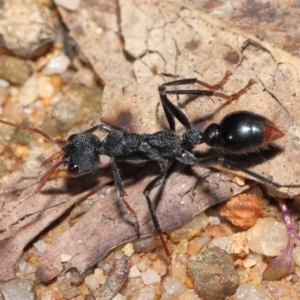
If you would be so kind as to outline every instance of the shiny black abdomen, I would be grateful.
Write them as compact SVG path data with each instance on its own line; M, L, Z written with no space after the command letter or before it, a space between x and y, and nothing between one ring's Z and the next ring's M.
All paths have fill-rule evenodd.
M237 153L247 152L258 148L264 144L264 140L266 127L266 118L260 115L246 111L237 111L239 112L234 112L224 117L220 123L219 131L220 145L226 152Z

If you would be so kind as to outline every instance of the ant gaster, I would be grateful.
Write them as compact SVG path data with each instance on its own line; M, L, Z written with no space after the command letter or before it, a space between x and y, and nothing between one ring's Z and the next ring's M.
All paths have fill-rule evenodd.
M161 173L147 185L143 192L147 202L154 225L156 231L159 235L168 260L167 269L169 275L171 257L162 233L153 205L149 196L152 190L162 184L171 165L176 161L189 165L209 167L213 164L221 164L227 167L241 170L256 179L276 187L283 186L240 166L218 154L214 156L198 158L185 149L191 148L191 146L204 143L212 147L218 147L229 153L245 153L259 148L283 136L282 132L271 121L260 115L245 111L238 111L226 115L219 124L211 124L202 132L193 128L185 114L168 99L168 94L190 94L198 96L216 96L229 101L235 100L245 93L255 82L251 79L246 86L238 92L231 95L226 95L216 91L226 83L230 73L226 73L222 81L215 85L210 85L194 78L173 81L159 85L159 92L162 105L170 127L170 131L160 131L153 134L144 134L130 133L102 124L93 127L81 133L71 135L66 142L60 142L38 129L18 125L2 120L0 122L9 125L19 128L36 132L43 136L60 147L60 151L44 161L42 167L56 160L55 163L42 178L38 186L31 195L22 200L22 202L39 192L44 185L49 179L61 177L78 176L96 171L100 166L100 155L104 154L110 157L113 175L117 191L126 207L134 216L137 235L139 235L139 227L136 213L127 201L120 174L116 164L117 161L123 161L128 163L137 164L153 161L159 165ZM200 84L210 90L168 90L168 87L195 83ZM175 131L175 118L186 128L186 132L180 136ZM107 136L101 141L93 132L97 130L107 132ZM63 164L64 170L56 169Z

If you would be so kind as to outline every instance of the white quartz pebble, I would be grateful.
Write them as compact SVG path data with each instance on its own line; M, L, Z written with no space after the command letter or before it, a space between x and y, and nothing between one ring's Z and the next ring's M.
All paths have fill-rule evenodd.
M161 279L159 275L156 271L152 269L148 269L147 271L141 273L142 281L143 279L144 284L148 285L156 283L158 283L162 280Z
M252 228L247 231L247 238L250 249L255 252L263 254L267 256L278 256L286 246L288 241L286 226L283 222L278 222L275 218L271 217L266 217L268 218L258 219L256 223Z
M70 63L70 59L62 52L57 56L52 58L47 64L43 70L43 73L47 75L60 74L66 71Z

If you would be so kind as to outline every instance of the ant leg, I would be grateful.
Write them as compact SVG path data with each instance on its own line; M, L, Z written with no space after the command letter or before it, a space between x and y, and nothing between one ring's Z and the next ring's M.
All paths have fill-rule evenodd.
M159 92L162 105L169 124L170 129L171 131L175 131L175 121L174 117L187 129L191 129L191 125L187 117L180 108L179 108L175 105L168 99L167 94L169 91L166 90L166 86L170 84L170 83L174 83L174 81L173 82L166 83L159 86ZM178 80L180 81L175 81L176 82L181 82L184 80ZM187 81L191 79L186 79L183 81ZM180 83L183 84L189 84L187 83Z
M191 125L185 114L175 105L168 99L167 94L184 95L209 96L216 96L224 99L230 102L237 99L248 91L252 85L256 83L253 79L249 80L246 86L236 93L229 95L224 94L216 91L222 87L227 81L231 74L230 72L226 72L226 73L222 80L218 83L214 85L210 85L206 83L195 78L191 78L178 80L165 83L159 86L159 92L164 111L168 121L171 130L175 131L175 118L187 129L191 129ZM167 90L167 86L174 86L181 85L194 84L197 83L205 87L211 89L209 90Z
M99 125L94 126L89 129L83 132L93 132L97 130L100 130L106 132L111 132L117 130L113 128L108 125L101 124Z
M216 96L224 99L230 102L231 101L236 100L250 89L250 87L256 83L254 80L250 79L247 84L247 85L237 92L230 95L227 95L223 93L218 92L214 90L169 90L165 91L166 94L187 95L209 96ZM198 80L195 78L191 79L191 83L198 83Z
M135 229L138 239L140 236L139 224L138 222L137 215L135 211L129 204L125 198L127 196L125 191L124 190L120 174L114 159L112 157L111 159L111 163L114 180L116 188L121 199L126 208L128 209L133 216L135 220L134 222L135 224Z
M229 78L232 74L230 71L227 71L224 76L222 80L216 84L214 85L207 84L207 83L197 79L196 82L197 83L202 86L211 90L218 90L225 85Z
M164 250L166 255L167 263L167 271L164 277L169 276L171 272L171 255L168 248L165 239L164 241L163 233L160 227L155 211L155 209L149 196L151 191L156 187L160 185L161 185L164 180L166 175L166 171L162 172L147 185L143 192L144 195L146 199L150 212L151 216L154 226L156 232L159 236Z
M253 85L257 83L254 80L250 79L247 84L246 86L236 93L234 93L230 95L223 94L223 93L216 92L215 91L213 95L224 99L228 101L229 102L236 100L241 96L247 92L250 88Z
M180 94L187 95L191 94L201 96L210 96L214 95L214 90L167 90L166 87L169 86L185 85L198 83L210 88L215 89L219 88L227 82L230 73L226 73L226 74L220 83L216 84L215 86L211 86L202 82L197 80L197 78L191 78L178 80L165 83L159 86L159 91L161 102L171 130L175 132L175 122L174 117L187 129L191 129L191 125L186 115L182 111L182 110L175 105L168 99L167 94L174 94L178 95Z
M299 187L299 185L287 184L281 184L276 182L250 170L246 168L242 167L234 162L222 156L217 155L209 157L197 158L194 155L187 151L183 151L180 156L176 157L176 160L189 165L193 165L205 167L209 167L214 164L217 164L222 165L228 168L228 169L232 168L241 171L246 174L252 177L256 180L263 183L276 188L285 187Z
M1 120L0 119L0 123L2 123L16 128L25 130L30 131L37 133L41 135L47 139L54 144L61 148L66 145L66 141L60 141L51 136L47 134L41 130L37 128L33 127L29 127L12 123L7 121Z
M281 184L276 182L252 171L246 168L240 166L234 162L231 161L224 157L218 157L217 159L217 163L223 165L228 168L233 168L237 170L241 171L246 174L249 175L258 181L264 183L268 185L276 188L285 187L299 187L299 185L287 184Z
M165 83L159 86L159 90L160 96L164 111L168 121L171 130L175 132L175 122L174 117L187 129L191 129L191 125L188 119L184 113L168 99L167 94L183 94L185 95L192 94L200 96L210 96L214 95L214 90L217 90L223 86L227 81L231 74L231 72L227 72L223 78L220 82L215 85L210 85L202 81L201 81L196 78L192 78L177 80ZM212 90L178 90L168 91L165 87L172 86L194 84L197 83ZM223 95L219 93L219 96Z
M197 158L191 153L185 150L184 149L180 155L181 156L176 157L176 160L182 163L189 165L194 165L204 167L209 167L210 165L218 163L218 156L205 157L201 158Z
M169 100L166 94L167 93L162 93L160 89L160 96L162 105L169 124L170 130L174 132L175 132L175 121L174 117L187 129L191 129L192 126L191 126L190 122L187 117L183 112L181 109L180 109Z
M167 82L161 85L162 86L169 86L184 85L198 83L198 84L207 88L211 90L217 90L221 88L221 87L225 85L229 78L232 74L230 71L227 71L221 81L214 85L211 85L207 83L197 79L198 78L193 78L181 79L173 81Z

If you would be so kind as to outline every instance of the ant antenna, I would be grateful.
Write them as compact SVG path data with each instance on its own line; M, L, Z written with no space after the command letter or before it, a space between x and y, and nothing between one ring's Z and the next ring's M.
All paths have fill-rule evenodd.
M0 119L0 123L6 124L16 128L25 130L30 131L37 133L41 135L60 148L61 148L67 143L64 141L60 141L53 137L47 134L41 130L37 128L33 127L29 127L12 123L7 121L1 120Z
M58 171L56 170L60 165L64 163L64 161L60 160L49 169L41 178L41 180L34 192L22 199L15 205L8 210L5 214L1 216L0 221L1 221L8 215L16 208L20 205L26 200L34 196L41 190L48 180L53 178L62 177L61 173L66 171ZM34 132L40 134L48 140L62 149L66 143L64 140L60 141L37 128L20 125L9 122L8 121L0 120L0 123L2 123L16 128ZM44 161L41 165L40 172L41 168L58 159L63 156L63 151L59 151L59 152L53 155Z

